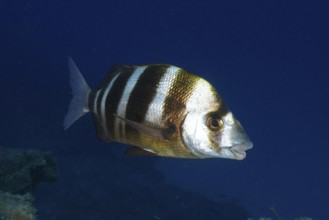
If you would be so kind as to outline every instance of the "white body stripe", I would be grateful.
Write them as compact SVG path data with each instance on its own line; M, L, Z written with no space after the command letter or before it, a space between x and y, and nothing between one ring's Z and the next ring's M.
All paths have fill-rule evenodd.
M212 86L205 80L201 78L197 81L197 82L193 91L186 104L187 111L190 112L197 112L201 113L205 111L209 112L213 110L215 110L219 107L217 98L211 90L212 90Z
M128 80L125 87L117 107L116 114L121 117L124 118L126 117L126 110L128 102L130 95L138 81L140 77L144 71L146 67L147 66L142 66L136 68ZM125 141L126 136L125 131L125 124L122 119L115 118L114 125L114 131L115 139L118 140Z
M116 80L120 74L119 72L109 83L104 92L102 97L101 98L101 105L100 107L101 119L100 121L105 123L103 124L102 124L104 131L104 135L107 137L109 137L109 135L107 127L105 121L106 123L106 116L105 112L106 100L107 97L109 92L113 86Z
M183 135L184 141L193 154L203 158L208 157L217 157L218 153L214 149L208 146L212 146L208 134L209 130L206 126L204 119L204 115L210 112L218 110L219 104L214 92L212 92L212 86L205 80L200 78L197 82L193 91L186 104L187 112L189 112L184 121L183 128Z
M145 120L146 122L150 122L161 126L162 124L162 115L164 110L165 100L172 86L175 81L179 68L174 66L170 66L162 77L157 88L156 93L154 97L149 105L147 112L145 116Z

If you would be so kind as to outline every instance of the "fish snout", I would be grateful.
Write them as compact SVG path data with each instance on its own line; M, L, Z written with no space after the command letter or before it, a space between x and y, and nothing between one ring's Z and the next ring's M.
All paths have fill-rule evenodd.
M235 120L235 123L232 123L226 126L224 126L223 132L220 138L219 143L221 156L225 158L240 160L244 159L246 156L246 151L252 148L253 144L250 140L248 136L239 122L239 121Z

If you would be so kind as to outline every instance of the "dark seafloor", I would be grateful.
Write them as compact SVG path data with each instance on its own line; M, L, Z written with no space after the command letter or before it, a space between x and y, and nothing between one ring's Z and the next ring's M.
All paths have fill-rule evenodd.
M134 1L130 0L118 1L16 1L2 0L0 4L0 91L1 103L0 126L0 146L10 148L37 149L41 151L50 151L55 155L59 173L58 181L50 184L44 183L38 185L33 193L38 219L180 219L245 219L249 216L257 219L263 216L277 219L270 208L274 207L281 218L290 219L305 216L315 219L329 219L328 207L329 201L328 119L329 83L329 3L324 1L207 1ZM180 66L207 79L214 85L243 125L254 144L254 148L248 152L246 160L238 161L221 159L205 160L182 160L162 158L135 158L122 156L122 152L126 145L102 143L97 139L90 115L81 119L67 131L63 131L62 123L71 97L68 77L67 56L72 56L90 85L95 88L111 65L117 63L127 64L168 63Z

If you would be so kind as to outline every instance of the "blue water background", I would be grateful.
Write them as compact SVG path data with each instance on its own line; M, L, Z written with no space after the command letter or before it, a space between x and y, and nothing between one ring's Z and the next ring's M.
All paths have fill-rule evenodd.
M82 217L86 213L101 212L108 207L94 207L93 203L100 204L104 198L112 200L106 193L106 184L129 176L132 185L150 181L155 174L147 172L147 167L156 167L160 174L159 180L206 196L216 201L222 199L223 195L235 199L256 217L273 215L268 207L274 206L281 216L288 218L299 216L309 216L315 219L329 219L328 207L329 203L329 137L329 107L329 3L324 1L294 1L288 0L266 1L186 1L134 0L114 1L13 1L5 0L0 2L0 89L1 93L0 136L0 146L16 148L34 148L52 152L56 155L61 176L57 183L49 185L43 184L36 190L36 201L40 218L52 219L49 214L55 210L74 219L82 219L68 207L66 211L58 208L58 203L75 197ZM108 144L97 140L90 115L81 119L67 131L63 131L62 122L71 97L68 79L67 56L72 56L91 87L95 88L110 67L115 63L130 64L167 63L180 66L209 80L216 88L245 128L254 144L254 148L248 152L246 160L238 161L222 159L200 160L189 160L158 158L129 158L122 156L122 151L126 146L118 144ZM111 160L123 161L127 166L111 167Z

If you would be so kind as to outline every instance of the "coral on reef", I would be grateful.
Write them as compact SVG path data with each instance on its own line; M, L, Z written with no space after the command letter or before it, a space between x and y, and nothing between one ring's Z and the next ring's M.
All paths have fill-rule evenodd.
M36 150L29 150L11 149L0 147L0 190L13 193L23 193L30 192L34 189L38 182L43 181L47 181L49 182L54 181L58 178L58 174L55 162L54 156L50 153L46 153L40 152Z
M36 210L32 205L33 198L32 198L31 194L28 193L24 195L14 195L7 192L0 192L0 219L3 220L35 220L36 218L35 216Z
M36 210L32 204L33 200L31 193L37 184L41 181L47 181L49 182L57 180L58 174L54 157L51 153L44 153L36 150L8 149L0 147L0 220L35 220L36 218L35 214Z

